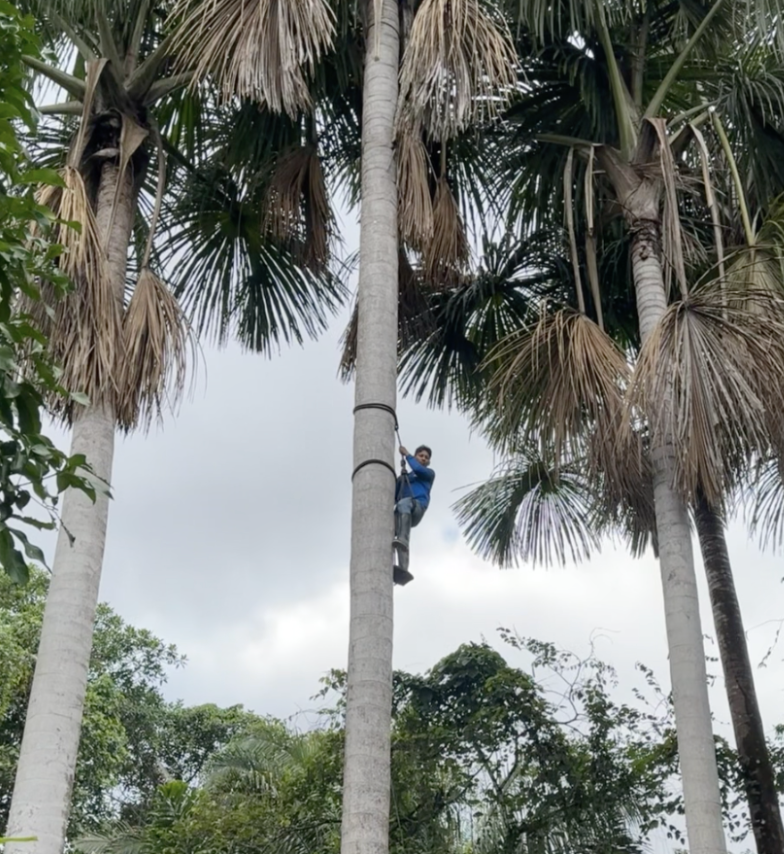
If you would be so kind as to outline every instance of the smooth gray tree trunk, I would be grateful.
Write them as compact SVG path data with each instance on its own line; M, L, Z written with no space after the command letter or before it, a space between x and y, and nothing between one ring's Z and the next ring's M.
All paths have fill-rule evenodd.
M392 547L395 474L382 465L374 463L357 470L353 481L350 577L351 599L341 844L341 854L388 854L389 832L393 625ZM398 89L399 21L397 0L383 0L380 32L376 34L373 0L364 3L369 27L367 35L363 100L360 248L358 299L358 328L355 404L379 403L394 408L396 400L398 276L397 186L393 139ZM379 409L360 409L355 413L353 466L375 459L395 464L393 415Z
M10 810L7 836L37 836L37 842L6 845L6 854L63 854L74 778L93 635L93 628L106 538L109 498L99 493L95 504L79 490L68 490L63 496L62 523L57 542L28 709ZM118 168L111 162L103 167L96 208L97 225L103 237L112 228L106 240L108 271L117 300L122 300L126 278L128 250L135 207L132 183L127 171L114 218L110 227L110 214L118 178ZM89 406L73 424L71 454L85 454L96 475L111 482L116 417L109 407Z
M651 457L654 471L654 497L671 679L684 798L685 814L690 854L726 854L718 774L707 683L707 675L690 528L686 505L674 488L675 459L672 446L655 435L652 439ZM636 209L626 209L632 237L632 267L642 342L645 342L666 311L667 305L661 261L661 236L658 215L658 188L644 181L635 194Z
M784 830L775 779L759 707L740 606L738 600L726 541L724 519L709 504L703 495L695 503L694 513L710 595L716 634L735 739L741 767L745 792L758 854L784 854Z

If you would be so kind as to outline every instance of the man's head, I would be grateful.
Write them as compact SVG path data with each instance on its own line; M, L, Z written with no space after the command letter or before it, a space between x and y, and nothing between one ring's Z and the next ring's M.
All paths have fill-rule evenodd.
M425 445L421 445L416 448L414 456L421 465L425 466L429 466L432 454L431 449Z

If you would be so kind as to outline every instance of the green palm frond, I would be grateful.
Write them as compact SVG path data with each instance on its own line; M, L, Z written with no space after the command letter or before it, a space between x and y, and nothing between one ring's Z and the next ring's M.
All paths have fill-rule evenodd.
M274 796L284 775L293 769L306 767L317 754L318 747L313 736L295 734L272 724L263 726L253 733L233 740L209 762L207 786L217 791L252 792Z
M431 406L452 405L467 406L482 389L487 380L480 368L488 355L501 341L530 322L544 300L551 298L560 301L571 288L571 272L567 261L556 249L557 244L551 232L541 232L518 243L508 237L497 243L485 238L480 269L465 284L446 292L429 295L424 308L429 322L412 328L412 335L403 342L400 364L400 372L403 394L413 394L418 401L425 397Z
M480 555L503 567L525 563L549 565L587 559L599 549L599 538L596 532L597 498L591 488L589 480L576 469L566 467L556 470L534 454L517 454L496 472L490 480L469 492L455 504L454 508L469 545Z
M177 224L168 237L161 255L165 266L172 271L174 290L198 331L224 343L232 333L248 349L269 354L285 343L300 343L324 330L329 316L339 308L346 294L343 284L327 270L317 274L299 266L289 250L264 238L263 186L244 188L223 169L216 166L197 170L185 177L173 219Z
M732 138L733 145L742 173L748 176L747 194L752 205L764 209L769 201L784 192L784 69L784 63L777 59L769 44L755 43L738 52L722 66L721 73L714 79L708 78L708 92L715 98L716 108Z
M118 821L109 831L102 833L96 833L84 836L74 841L76 849L87 854L147 854L149 848L144 829L132 826L125 822Z

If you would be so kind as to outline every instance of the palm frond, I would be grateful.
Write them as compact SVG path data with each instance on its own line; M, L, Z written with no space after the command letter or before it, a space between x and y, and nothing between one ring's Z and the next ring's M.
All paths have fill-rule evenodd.
M757 463L753 470L750 484L744 495L744 516L749 528L750 535L757 536L763 549L770 547L778 551L784 544L784 481L781 456L775 455Z
M494 116L504 104L516 83L517 57L510 34L503 20L493 14L482 0L423 0L416 12L404 54L400 75L399 115L422 123L431 137L442 140L449 139L481 117Z
M220 167L212 165L192 172L181 185L175 212L168 218L177 225L169 231L162 257L164 269L171 270L174 292L199 334L206 334L223 344L233 332L243 345L255 351L269 354L284 343L300 343L307 337L314 337L326 327L327 319L345 301L346 289L342 282L328 270L316 272L301 266L290 249L275 242L265 233L263 203L265 185L248 187Z
M143 828L139 828L119 820L108 833L95 833L83 836L74 841L75 848L85 854L145 854L148 850L149 845Z
M194 363L196 348L190 329L174 296L161 280L148 266L141 271L123 320L123 332L125 344L125 357L118 396L117 413L118 425L129 431L139 424L148 427L156 414L160 419L164 405L174 408L185 390L189 350Z
M307 266L317 271L325 268L329 258L329 245L333 232L334 218L329 200L320 159L315 146L302 146L294 149L281 157L271 178L265 214L265 227L276 239L291 247L298 259Z
M644 345L629 392L629 404L639 407L649 421L652 434L675 448L678 485L689 498L702 488L709 502L719 505L756 454L767 457L772 437L779 433L784 401L784 300L775 294L744 291L734 293L717 286L707 287L671 305Z
M121 306L110 285L99 231L81 174L70 166L62 171L63 187L46 187L39 195L40 201L50 207L58 220L55 239L64 247L60 268L72 279L73 287L64 298L58 298L45 282L42 286L42 300L27 307L47 336L52 357L62 367L61 384L69 391L87 395L93 404L107 403L114 407L117 388L117 367L122 361ZM68 421L72 418L74 403L57 395L51 401L56 414Z
M498 244L485 237L480 268L458 287L426 295L426 323L412 325L410 335L403 348L400 365L403 394L415 394L417 400L426 397L430 406L458 405L466 408L478 395L483 395L488 378L481 367L490 353L507 337L528 325L543 300L549 297L561 299L565 291L572 289L568 264L558 251L549 229L519 242L508 236Z
M403 240L415 250L420 251L426 248L433 235L433 201L431 197L428 153L419 126L412 127L408 124L398 129L397 142L398 206L398 219L400 232Z
M427 292L425 284L414 269L402 245L398 252L398 349L403 350L414 340L420 340L434 329L434 319L429 309ZM348 382L353 378L356 362L356 354L358 327L358 311L356 305L341 340L342 352L339 373L343 381Z
M63 248L59 263L61 271L72 280L83 279L96 282L106 279L105 255L93 210L88 198L84 181L79 170L67 165L61 172L62 186L46 185L37 194L37 202L51 209L57 219L53 240Z
M193 71L196 81L210 74L218 80L225 98L247 98L266 105L274 112L284 111L293 116L311 103L307 76L331 43L335 28L332 9L326 0L179 0L173 13L176 25L173 44L180 70Z
M536 455L528 453L516 456L500 467L493 477L461 498L453 507L469 544L477 553L502 567L515 566L524 563L548 565L588 559L600 546L595 523L597 497L591 488L589 480L577 471L566 467L556 470Z
M488 434L493 442L503 448L523 435L553 449L555 460L581 458L585 452L588 437L593 436L591 465L603 472L613 472L619 464L615 445L625 422L623 415L623 390L630 374L624 355L609 337L592 320L570 309L563 309L552 313L543 310L537 323L512 335L489 354L487 361L494 371L490 385L495 397L488 405Z
M446 177L442 176L438 181L432 207L432 236L425 248L423 263L423 275L430 289L453 287L462 280L470 257L470 249L463 221L455 198Z

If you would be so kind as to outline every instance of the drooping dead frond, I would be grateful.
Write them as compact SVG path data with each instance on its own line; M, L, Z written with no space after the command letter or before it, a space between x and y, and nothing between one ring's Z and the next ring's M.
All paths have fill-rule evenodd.
M187 351L196 352L190 328L176 300L168 287L146 266L141 272L124 316L122 328L125 345L125 357L118 394L117 417L119 426L128 431L139 425L147 428L155 416L160 417L164 405L175 407L184 392L188 364Z
M92 113L94 99L99 80L108 61L105 57L97 60L86 63L85 84L85 94L82 100L81 117L77 134L70 148L67 165L77 167L81 163L89 128L91 124L89 120Z
M598 326L604 331L604 323L598 267L594 221L595 214L594 209L594 183L595 149L592 145L589 151L588 161L584 179L584 193L586 221L585 247L586 265Z
M339 376L345 382L349 382L353 378L356 365L357 346L358 336L358 307L355 305L348 324L341 337L342 350L339 368Z
M429 179L429 163L427 151L422 135L420 126L413 127L407 123L398 128L397 141L398 210L400 233L404 241L415 250L422 251L433 237L433 202L431 198Z
M84 277L94 282L105 275L105 258L97 225L81 173L75 168L68 166L61 171L64 186L45 185L37 194L37 201L52 210L58 220L51 238L64 249L59 261L60 268L64 274L73 280Z
M502 20L491 15L482 0L423 0L416 12L403 59L400 79L399 118L423 123L426 130L433 138L444 140L452 137L481 117L494 116L505 103L516 83L517 56L511 36Z
M488 420L490 441L503 448L523 437L552 449L555 460L582 458L590 451L589 467L612 473L622 463L617 456L617 443L623 415L623 395L628 376L627 362L613 341L592 320L570 309L543 314L537 324L510 336L487 357L486 367L492 371L491 388L494 394L493 415Z
M597 516L597 523L601 532L606 532L615 537L619 536L634 557L641 557L649 546L658 552L658 543L653 489L653 471L648 446L647 433L635 428L628 419L622 419L613 442L619 464L611 471L605 472L599 479L601 484L599 501L600 511ZM594 434L589 443L609 441ZM589 457L595 456L595 452L589 452Z
M304 146L293 150L281 158L272 177L265 213L265 226L275 237L292 245L299 260L313 269L322 269L329 259L329 244L334 220L330 204L320 160L315 146Z
M767 456L773 435L780 432L784 401L784 299L773 294L730 292L714 285L671 305L643 347L627 399L642 412L657 443L671 443L675 452L677 485L690 500L701 488L709 502L718 506L756 454Z
M106 261L99 231L81 174L71 166L61 172L64 187L46 186L38 195L39 201L50 208L57 218L53 239L64 248L59 260L61 270L73 281L73 288L63 298L57 298L46 284L42 284L42 300L32 302L27 308L38 321L48 337L50 351L55 361L62 366L61 384L70 391L86 394L93 404L107 403L113 406L116 387L116 367L122 359L120 306L107 278ZM56 413L68 421L73 415L73 404L57 396L51 400Z
M419 339L432 329L433 318L428 305L427 295L424 289L424 284L413 268L404 249L399 246L398 257L398 346L401 350L414 338ZM356 305L341 339L342 351L339 373L342 380L347 382L352 379L356 363L356 355L358 328L358 311Z
M719 278L724 282L726 273L724 263L724 240L722 234L721 220L711 175L711 162L709 150L703 134L695 124L690 123L688 127L696 142L700 160L706 204L710 213L713 228L717 267Z
M664 190L664 200L662 222L662 245L664 257L670 268L674 271L680 292L685 296L687 292L684 251L682 230L678 207L676 184L676 166L667 134L666 120L661 118L650 118L646 120L653 128L658 138L659 163Z
M447 178L442 176L438 181L433 204L433 229L432 238L424 251L423 270L428 288L435 289L454 286L460 282L470 257L470 248L464 225L457 202L451 190Z
M333 12L328 0L178 0L173 15L177 24L173 44L179 71L192 71L196 82L211 73L218 81L225 98L237 97L248 98L267 105L274 112L284 111L293 116L311 104L307 77L323 53L331 44L335 29Z

